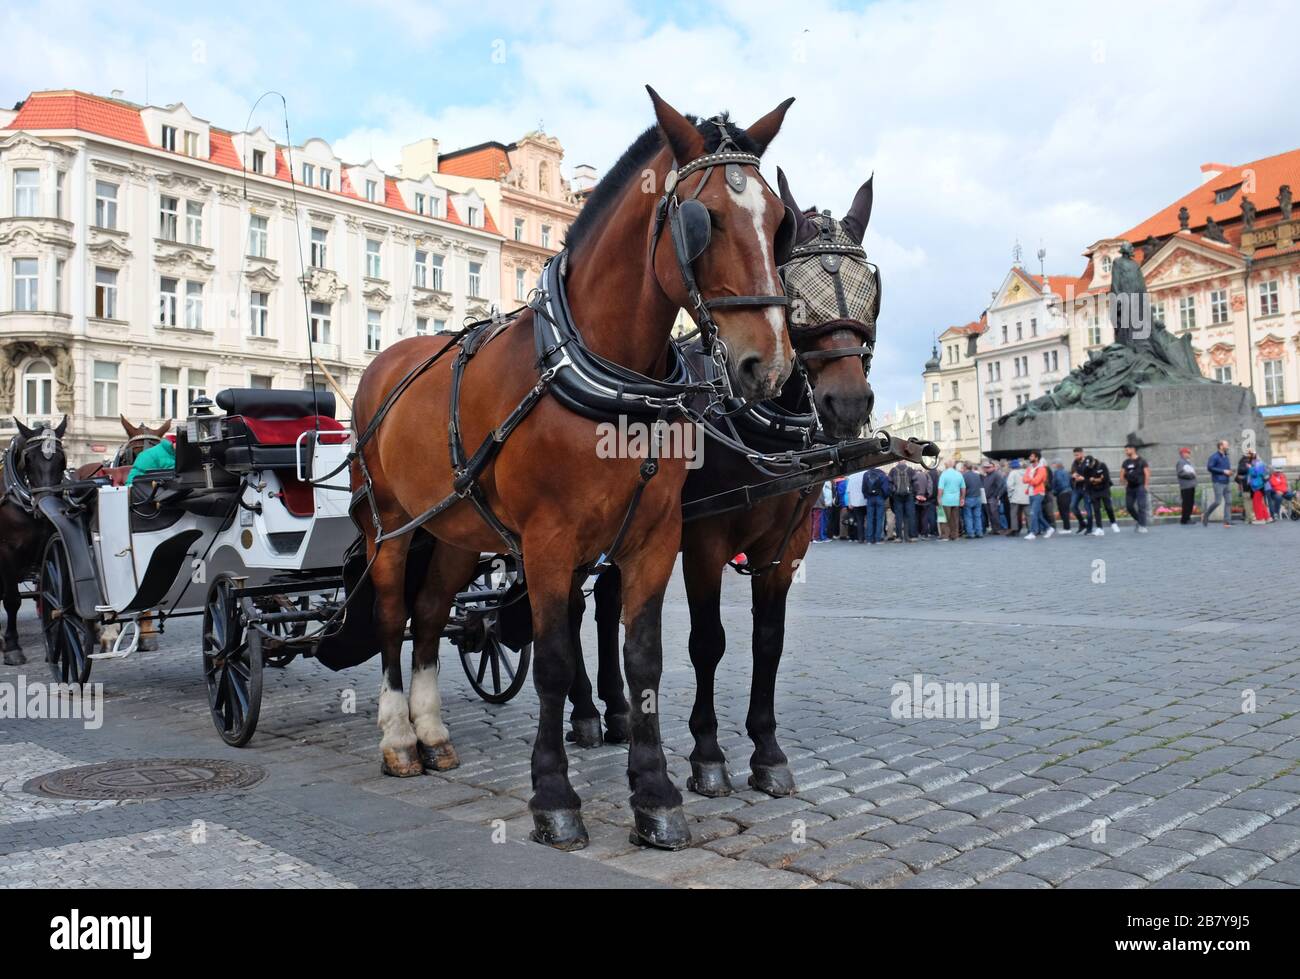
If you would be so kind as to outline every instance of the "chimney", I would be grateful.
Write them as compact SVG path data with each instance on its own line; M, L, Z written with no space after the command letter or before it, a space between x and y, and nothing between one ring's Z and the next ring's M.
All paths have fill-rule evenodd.
M596 170L594 166L582 163L574 168L574 175L571 184L572 191L583 192L590 190L596 183Z
M1228 165L1217 163L1204 163L1200 168L1202 175L1201 181L1202 185L1214 179L1227 170L1232 168Z
M426 175L438 172L438 162L440 146L438 139L426 138L402 147L399 171L402 179L413 180L420 180Z

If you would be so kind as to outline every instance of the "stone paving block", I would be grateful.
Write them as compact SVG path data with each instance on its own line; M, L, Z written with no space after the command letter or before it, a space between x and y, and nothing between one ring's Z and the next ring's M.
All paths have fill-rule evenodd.
M1052 885L1057 886L1067 879L1106 862L1109 858L1104 854L1093 850L1068 845L1061 845L1029 857L1016 867L1016 871L1042 879Z
M1274 821L1235 841L1233 845L1238 848L1262 852L1275 861L1282 861L1300 851L1300 831L1297 827Z
M934 868L902 881L897 885L899 889L959 889L971 887L975 884L972 878L940 868Z
M889 851L883 843L859 839L850 839L836 842L818 850L804 851L788 864L787 869L805 874L817 880L827 880L846 868Z
M885 844L891 848L899 847L923 838L928 835L927 831L920 827L908 824L892 824L863 833L863 838Z
M1300 857L1292 856L1260 872L1259 878L1279 882L1292 887L1300 887Z
M872 812L867 812L830 821L808 830L808 837L822 843L829 843L858 837L869 831L892 825L891 821Z
M999 834L993 829L975 825L968 824L936 832L927 837L931 841L949 846L959 851L964 852L979 847L998 838Z
M1050 885L1038 878L1014 872L1007 872L988 879L975 886L982 889L1048 889Z
M1069 838L1062 834L1034 828L1025 828L993 841L990 846L999 849L1005 849L1018 855L1023 859L1027 859L1035 855L1067 843Z
M1236 808L1224 806L1213 809L1187 820L1180 825L1181 829L1200 831L1211 834L1226 843L1233 843L1269 823L1269 817L1265 813Z
M958 854L954 848L933 842L917 841L894 848L887 854L890 859L903 863L918 873L940 864Z
M1185 872L1217 878L1232 886L1239 885L1274 864L1273 860L1264 853L1232 847L1226 847L1212 852L1197 859L1185 868Z
M879 888L896 886L913 875L913 871L904 864L891 860L886 857L875 857L861 863L857 863L840 872L834 879L858 888Z
M1194 855L1183 850L1152 844L1144 844L1102 865L1102 869L1116 870L1137 875L1150 881L1154 881L1171 873L1196 859Z
M1136 889L1148 886L1148 882L1140 876L1111 870L1090 869L1063 881L1059 886L1063 889Z

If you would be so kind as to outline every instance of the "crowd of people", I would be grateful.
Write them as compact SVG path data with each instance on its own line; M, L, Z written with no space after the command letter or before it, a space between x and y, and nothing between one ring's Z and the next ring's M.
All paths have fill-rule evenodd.
M1053 537L1059 527L1066 534L1102 536L1121 532L1111 491L1122 487L1125 511L1139 534L1147 534L1152 515L1151 468L1136 446L1128 445L1116 475L1104 461L1076 447L1068 469L1062 461L1044 462L1038 452L1029 452L1027 459L968 461L949 459L932 471L900 462L889 468L874 468L826 482L812 516L813 541L845 539L863 542L976 539L991 535L1022 536L1027 540ZM1272 524L1296 497L1282 468L1267 466L1252 449L1245 451L1234 465L1225 439L1198 472L1189 448L1182 448L1173 475L1180 495L1180 524L1195 524L1196 495L1203 471L1210 484L1199 520L1204 527L1218 511L1225 527L1232 524L1234 487L1240 492L1245 523Z

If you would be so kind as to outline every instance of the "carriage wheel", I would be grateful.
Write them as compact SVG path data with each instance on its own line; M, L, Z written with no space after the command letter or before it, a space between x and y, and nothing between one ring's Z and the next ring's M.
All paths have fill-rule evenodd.
M202 620L203 664L212 720L223 741L232 746L241 747L248 743L256 728L261 706L263 661L261 636L247 628L233 576L223 573L215 579L209 589Z
M74 589L67 552L61 537L56 532L46 545L40 569L38 587L38 601L47 660L54 682L77 685L87 682L93 662L90 658L96 639L94 624L80 617L75 607Z
M514 698L525 683L531 659L532 643L525 643L517 653L501 641L498 619L498 612L494 609L483 610L471 606L456 610L464 625L454 638L460 654L461 664L472 687L483 700L495 704L503 704ZM490 574L478 579L470 586L470 590L491 588Z

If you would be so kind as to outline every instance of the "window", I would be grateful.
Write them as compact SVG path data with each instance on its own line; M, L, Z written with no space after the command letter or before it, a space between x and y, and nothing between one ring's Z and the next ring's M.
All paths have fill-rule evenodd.
M430 198L430 215L434 217L441 218L445 217L445 206L443 201L440 197L434 196Z
M61 170L56 172L56 202L55 217L62 219L65 217L65 198L66 172Z
M36 311L39 307L38 295L39 289L38 260L33 258L13 259L13 277L14 291L13 310L18 311Z
M514 240L522 242L524 240L525 226L525 219L521 218L514 218Z
M95 268L95 317L103 319L115 319L117 314L117 292L118 274L116 270L101 268Z
M302 183L308 186L315 186L315 168L312 164L304 162L302 165Z
M184 154L191 157L196 157L200 156L200 138L198 133L190 131L185 131L183 135L183 140Z
M380 350L382 334L382 314L380 310L367 310L366 350L370 352L376 352Z
M417 316L415 322L415 335L420 336L427 335L428 331L428 317Z
M437 255L431 255L431 272L430 287L435 290L440 291L444 291L443 263L443 256Z
M187 407L192 404L200 397L207 397L207 370L187 369Z
M257 215L251 215L250 220L248 247L248 254L253 257L266 258L268 253L268 218Z
M1023 326L1021 322L1016 322L1016 340L1019 341L1023 339Z
M249 381L249 387L255 389L270 390L273 385L273 379L271 375L251 374Z
M1006 323L1002 323L1001 330L1002 341L1004 344L1009 341L1008 326Z
M179 281L174 278L162 277L160 284L159 325L173 327L177 326Z
M320 170L320 186L322 189L329 190L332 188L332 171L323 167Z
M428 288L428 252L421 250L416 250L415 254L414 275L414 285L419 288Z
M957 418L953 418L953 434L954 440L961 440L961 421Z
M1057 370L1059 366L1059 351L1043 351L1043 368L1045 372L1052 372Z
M64 283L66 264L65 259L56 259L55 264L55 280L54 311L60 313L64 311Z
M415 197L416 212L421 215L426 214L426 204L427 198L425 194L416 192Z
M365 182L365 192L366 200L370 202L377 202L378 190L378 186L376 181L368 178Z
M312 301L310 309L310 335L313 343L331 343L331 304L317 301Z
M1036 318L1031 318L1030 325L1031 337L1035 337L1038 335L1037 320Z
M1152 323L1158 321L1165 324L1165 303L1163 300L1158 302L1150 302L1149 307Z
M477 297L481 296L481 263L469 262L468 289L468 295L472 297Z
M250 294L250 332L253 337L266 337L269 314L269 294L265 292L253 291Z
M992 398L988 398L988 417L991 419L998 417L998 413L996 410L996 399Z
M467 224L472 227L478 227L480 224L478 208L468 205L466 213Z
M95 418L110 418L118 414L118 380L119 364L96 361L93 364L93 401Z
M1101 265L1103 273L1109 274L1112 267L1112 260L1110 256L1103 256Z
M1277 279L1259 283L1260 312L1261 316L1277 315L1280 311Z
M937 441L941 439L941 423L938 421L933 421L933 440Z
M113 230L117 229L117 185L103 181L96 181L95 188L96 197L95 208L95 223L98 228Z
M1180 322L1182 329L1186 330L1195 329L1196 323L1195 296L1186 296L1179 299L1179 306Z
M1222 366L1215 366L1214 373L1215 380L1224 383L1231 383L1233 379L1233 369L1231 365L1226 365Z
M526 291L525 270L519 266L515 270L515 299L522 300L526 298Z
M255 173L266 173L266 151L254 149L252 152L252 168Z
M47 362L39 360L31 362L26 368L24 374L24 414L30 416L51 414L53 410L53 376L51 368Z
M328 249L328 231L320 228L312 228L311 233L310 256L310 266L317 268L323 268L327 267Z
M954 400L959 398L959 381L951 381L951 396Z
M932 385L932 391L931 400L938 400L940 395L940 386L938 382L934 382Z
M163 241L178 241L178 211L179 203L176 197L162 196L160 200L160 213L159 236Z
M366 276L377 279L382 277L381 248L381 242L369 238L366 242Z
M203 284L194 282L187 282L185 292L185 328L196 330L203 328Z
M159 371L159 409L158 416L163 419L176 417L179 413L179 401L180 373L179 368L161 367Z
M994 362L995 372L995 380L1000 382L1001 378L1001 361L996 361L998 362Z
M187 203L186 216L186 240L188 244L197 245L202 245L203 230L203 205L199 202L191 201Z
M1241 182L1228 187L1217 190L1215 194L1215 204L1222 204L1230 200L1243 185Z
M1265 402L1269 405L1281 404L1285 402L1283 370L1283 361L1279 359L1263 361L1263 368L1265 392Z
M19 217L38 217L39 199L39 171L35 169L15 169L14 174L14 204L13 215Z
M177 146L177 129L173 126L164 125L161 129L161 148L171 152L176 152Z
M1094 322L1087 327L1087 341L1089 346L1097 346L1101 344L1101 328L1098 322L1094 318Z
M439 333L445 332L447 328L447 324L445 319L435 318L433 322L434 328L434 332Z
M987 379L990 383L994 381L994 362L989 362L987 366Z
M551 248L551 225L542 225L541 230L541 246L544 248Z
M1219 324L1228 322L1229 316L1228 294L1226 289L1213 290L1209 295L1211 324Z

